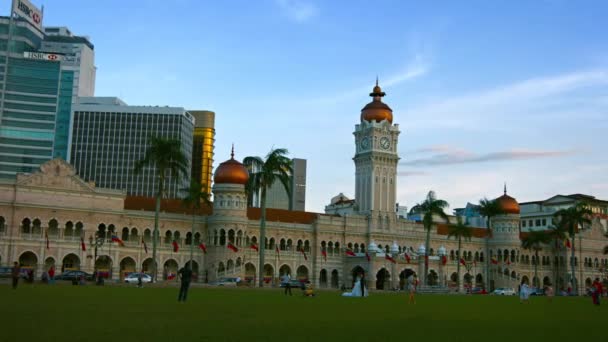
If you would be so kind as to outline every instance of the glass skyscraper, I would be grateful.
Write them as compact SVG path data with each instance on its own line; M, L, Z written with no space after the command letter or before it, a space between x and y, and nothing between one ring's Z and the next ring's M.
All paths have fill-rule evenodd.
M190 113L182 108L151 106L129 106L117 98L111 97L78 97L73 107L74 115L72 138L71 163L75 168L78 175L86 181L93 181L99 187L123 190L130 195L152 197L156 195L156 186L157 180L155 168L146 167L141 174L136 175L133 171L135 162L143 158L151 136L180 140L182 151L189 161L187 176L174 179L167 183L166 196L170 198L178 198L182 188L188 188L190 180L194 119Z
M37 170L40 164L54 158L61 158L67 161L69 156L71 108L74 88L74 69L64 67L75 63L66 55L42 51L41 47L47 35L22 17L0 17L0 178L13 178L19 172L31 173Z

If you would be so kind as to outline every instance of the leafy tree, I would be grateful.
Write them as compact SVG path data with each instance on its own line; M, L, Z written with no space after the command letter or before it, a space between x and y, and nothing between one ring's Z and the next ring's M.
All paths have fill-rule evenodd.
M543 249L543 245L549 244L552 239L551 235L545 231L530 231L527 235L522 241L522 249L534 251L535 255L535 263L534 278L538 280L538 269L539 257L538 253Z
M427 285L429 285L428 268L428 258L430 251L430 233L432 228L434 215L448 222L449 222L448 216L443 210L450 205L445 200L437 199L434 191L429 191L425 200L421 203L417 205L419 212L423 214L423 225L426 231L425 256L425 265L424 272Z
M174 139L168 139L152 136L149 140L149 145L144 154L143 158L135 163L134 174L140 174L145 167L155 168L156 174L156 182L157 186L156 191L155 219L153 237L153 253L152 257L153 261L153 281L156 281L157 275L157 261L156 257L157 251L157 244L159 237L158 227L159 225L159 217L161 200L165 192L165 186L168 179L179 179L179 177L187 175L189 164L188 159L181 149L181 141Z
M490 265L489 244L489 240L492 235L492 218L496 216L505 213L499 203L495 200L489 200L486 198L480 200L479 205L478 211L481 216L486 218L486 227L485 252L486 276L486 285L485 287L489 290L493 290L489 287L491 283L490 280Z
M260 223L260 233L259 264L258 270L259 278L259 286L262 287L264 283L264 274L263 276L266 234L266 198L267 190L278 180L287 192L289 198L292 190L290 186L290 179L292 172L292 161L286 156L288 153L287 149L281 148L270 150L264 161L262 158L249 156L244 159L243 164L248 169L250 176L246 186L246 190L249 194L260 193L261 218Z
M574 291L578 294L578 287L575 275L575 253L574 244L575 236L580 229L591 224L591 217L592 213L587 204L583 202L579 202L573 206L558 211L554 213L554 217L558 219L567 231L571 244L571 279Z
M467 224L463 223L462 218L458 215L456 224L450 224L448 227L448 238L453 237L458 240L458 257L462 259L461 250L461 243L463 239L470 241L472 236L472 230ZM461 263L458 259L457 268L457 273L458 277L457 282L458 289L460 289L460 269Z

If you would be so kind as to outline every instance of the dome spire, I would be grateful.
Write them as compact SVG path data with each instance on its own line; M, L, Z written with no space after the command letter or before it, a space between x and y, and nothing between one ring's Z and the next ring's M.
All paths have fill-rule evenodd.
M507 194L507 190L506 181L504 183L504 194L506 195Z
M231 159L234 159L234 143L232 143L231 155Z
M376 78L376 83L373 89L372 93L369 94L369 96L373 97L374 101L381 101L381 97L383 97L386 95L385 92L384 93L379 85L378 76Z

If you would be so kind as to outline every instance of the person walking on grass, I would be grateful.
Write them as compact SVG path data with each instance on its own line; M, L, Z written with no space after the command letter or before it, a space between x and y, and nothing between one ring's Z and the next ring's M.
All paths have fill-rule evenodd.
M186 267L181 268L178 272L178 276L180 277L181 281L181 285L178 298L178 302L181 301L185 302L187 298L187 295L191 280L192 276L192 272L189 265L184 266Z
M286 296L288 291L289 293L289 295L292 296L291 285L290 283L291 279L290 275L287 273L285 273L281 278L281 282L283 283L285 287L284 293Z
M49 278L49 284L54 284L55 269L54 266L51 266L48 272Z
M591 289L593 304L599 306L600 304L600 298L603 292L603 287L599 279L600 278L596 278L594 282L592 284Z
M407 278L407 287L409 294L409 304L416 304L415 298L415 294L417 289L418 280L416 276L414 275L409 275L411 276Z
M17 288L21 270L18 262L14 262L14 266L13 266L11 274L12 278L12 285L13 289L16 289Z
M529 304L530 287L529 287L527 283L524 282L521 286L520 293L519 292L520 299L520 303L524 303Z

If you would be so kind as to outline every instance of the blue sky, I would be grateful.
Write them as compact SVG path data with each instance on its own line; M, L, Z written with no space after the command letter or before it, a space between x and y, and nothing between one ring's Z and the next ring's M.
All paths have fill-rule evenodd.
M387 96L383 99L394 109L395 122L401 125L398 202L409 207L423 199L427 191L434 190L455 208L485 197L498 197L506 180L510 194L521 202L548 198L554 194L586 193L608 200L608 157L606 153L608 117L608 2L551 0L523 1L327 1L303 0L217 1L113 1L56 0L45 2L45 25L68 25L77 35L89 35L96 48L97 81L96 96L121 96L128 104L181 106L191 109L206 109L216 111L216 165L229 157L230 144L234 142L237 156L264 155L273 147L287 147L293 157L308 159L307 210L321 212L331 197L340 192L352 197L354 190L353 131L377 74Z

